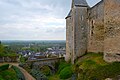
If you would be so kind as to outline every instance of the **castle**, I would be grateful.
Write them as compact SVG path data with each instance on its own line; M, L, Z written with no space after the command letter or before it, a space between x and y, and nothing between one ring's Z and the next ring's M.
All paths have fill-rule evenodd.
M100 52L104 53L104 60L110 62L116 61L120 61L120 0L102 0L98 3L92 7L89 7L89 6L86 1L87 0L72 0L71 10L66 18L66 57L66 61L70 61L73 63L77 58L82 56L87 52L93 52L97 53Z

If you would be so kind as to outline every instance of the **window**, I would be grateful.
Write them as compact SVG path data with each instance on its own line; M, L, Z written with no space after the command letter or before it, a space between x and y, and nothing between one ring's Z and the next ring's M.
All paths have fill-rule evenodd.
M81 15L81 21L85 20L84 19L83 15L82 17Z
M93 36L94 32L93 33L94 27L94 20L92 20L91 25L91 36Z

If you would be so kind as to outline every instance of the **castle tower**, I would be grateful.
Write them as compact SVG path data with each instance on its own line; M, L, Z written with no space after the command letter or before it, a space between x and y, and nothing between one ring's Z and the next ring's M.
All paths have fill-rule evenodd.
M65 59L68 63L70 61L72 52L72 23L71 14L71 10L65 19L66 19L66 55Z
M67 28L66 33L67 31L66 46L66 56L69 56L65 59L68 59L66 60L67 62L70 58L72 63L74 63L75 60L79 57L83 55L84 55L87 50L87 30L88 32L87 27L87 16L88 18L87 13L88 5L86 1L87 0L72 0L72 4L71 8L70 17L68 17L66 18L67 24L66 23ZM70 27L68 30L68 26Z

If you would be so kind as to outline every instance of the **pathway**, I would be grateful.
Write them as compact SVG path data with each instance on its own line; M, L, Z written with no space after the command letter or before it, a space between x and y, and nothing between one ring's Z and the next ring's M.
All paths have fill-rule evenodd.
M18 63L0 63L0 65L6 64L10 64L18 67L24 75L26 80L37 80L29 74L26 70L21 67L18 66Z

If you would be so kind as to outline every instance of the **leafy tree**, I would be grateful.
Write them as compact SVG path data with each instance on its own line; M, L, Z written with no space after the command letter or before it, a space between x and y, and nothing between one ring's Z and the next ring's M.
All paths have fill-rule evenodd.
M4 48L2 44L0 44L0 53L3 53L4 52Z

